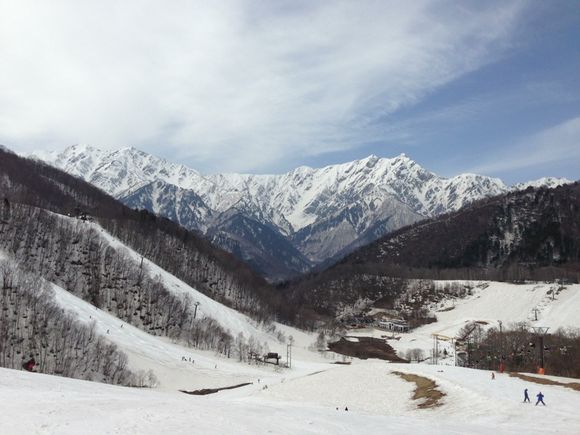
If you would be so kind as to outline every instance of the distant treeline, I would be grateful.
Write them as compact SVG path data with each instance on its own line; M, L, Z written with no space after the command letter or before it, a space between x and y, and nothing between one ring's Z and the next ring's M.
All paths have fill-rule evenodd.
M485 330L479 325L467 325L463 332L469 332L464 345L467 352L465 365L474 368L492 370L497 370L502 362L506 371L528 372L535 373L542 364L542 355L546 374L559 376L580 378L580 330L562 328L545 335L542 339L540 334L534 334L527 323L520 323L509 326L502 331L495 327Z

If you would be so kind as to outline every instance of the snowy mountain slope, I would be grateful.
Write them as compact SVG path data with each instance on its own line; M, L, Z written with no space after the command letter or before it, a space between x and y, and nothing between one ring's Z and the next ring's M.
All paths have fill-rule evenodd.
M383 202L378 204L374 203L367 204L362 202L356 202L340 210L335 214L323 219L318 220L294 233L291 237L296 246L300 246L302 252L318 264L333 257L348 253L360 246L372 242L384 234L401 227L422 220L422 216L414 212L407 206L388 194Z
M255 381L256 378L272 376L272 366L266 366L259 370L244 363L236 363L232 360L217 356L214 352L201 350L172 343L165 337L155 336L133 326L75 296L59 286L52 284L57 303L68 311L74 313L80 321L90 324L94 322L98 332L114 343L129 356L129 364L132 369L153 370L160 382L160 387L173 390L184 388L190 389L223 387L239 383ZM280 340L292 335L296 344L295 355L304 355L306 360L321 361L320 357L307 350L315 338L309 334L287 326L273 324L267 329L252 319L206 296L140 255L109 234L96 223L85 222L84 226L97 232L100 239L94 242L108 245L118 252L122 252L136 264L141 264L148 275L158 280L171 292L181 297L190 297L197 306L197 319L208 317L216 321L234 337L241 333L246 340L252 340L282 355L287 345ZM76 222L74 218L59 216L64 221ZM0 250L0 258L11 257Z
M462 174L448 179L440 177L426 170L403 154L391 159L373 156L347 163L316 169L303 166L281 175L218 174L204 176L191 169L150 155L132 148L125 148L115 151L104 151L82 145L75 145L59 153L38 153L34 156L89 181L132 207L145 207L155 213L177 220L184 226L207 233L212 230L209 220L232 210L271 228L285 237L312 262L319 263L337 255L341 255L380 236L421 219L456 210L475 200L505 193L513 189L524 189L528 186L552 186L569 182L563 179L547 178L509 188L499 179L473 174ZM292 258L289 263L276 265L277 274L284 269L287 276L303 272L301 267L293 268L291 264L301 264L300 258ZM255 252L247 252L245 258L256 258L255 263L267 263ZM226 242L223 248L232 249Z
M197 313L200 317L207 316L212 318L222 325L226 330L230 330L234 335L241 333L248 337L251 336L264 340L267 338L263 330L257 326L257 323L245 315L214 300L188 285L146 258L144 258L136 252L111 235L96 223L87 223L87 225L98 231L101 236L103 241L117 250L121 250L129 255L130 258L137 264L143 263L144 268L152 278L160 278L167 289L176 294L182 296L190 296L194 302L199 302ZM73 218L62 217L62 219L71 219Z
M146 209L168 218L193 231L201 231L212 243L234 254L248 264L256 271L274 280L282 280L293 274L306 272L311 266L311 262L293 246L291 242L279 232L277 228L265 223L261 216L254 216L250 209L239 202L227 210L221 213L214 211L205 204L204 200L191 190L178 187L161 180L157 180L143 186L120 198L123 203L131 208Z
M476 275L488 279L510 280L523 279L548 280L558 276L567 277L566 269L559 271L557 275L542 275L541 268L556 267L563 269L570 267L571 271L577 270L577 264L580 260L578 247L580 243L580 222L576 216L580 205L580 184L574 183L551 189L533 189L516 192L482 201L440 218L430 219L392 233L350 255L347 260L352 263L396 264L414 268L455 269L476 268L483 273Z
M121 202L132 208L143 209L153 211L157 214L168 218L191 230L206 231L215 212L205 204L202 198L189 189L183 189L175 185L166 182L162 180L155 180L135 189L130 189L123 192L123 196L119 198ZM166 200L171 197L171 201Z
M422 216L431 216L444 212L458 209L467 203L485 196L497 195L506 191L507 187L498 179L470 174L462 175L449 179L442 178L424 169L405 155L401 155L392 159L382 158L373 155L366 158L343 164L333 165L318 169L300 167L288 173L276 176L263 176L232 174L225 174L207 177L213 181L226 180L226 192L232 185L245 196L254 198L259 205L272 208L284 216L292 226L292 231L297 231L320 220L345 209L353 204L363 203L372 211L380 207L386 197L392 197Z
M114 151L104 151L88 145L76 145L67 148L63 153L34 153L34 157L52 164L62 170L90 182L113 196L118 197L126 194L127 190L133 190L157 179L186 189L200 183L207 183L206 179L197 172L182 165L171 163L160 159L131 147L127 147Z
M267 276L274 281L283 280L288 277L288 271L305 272L309 270L312 264L304 255L295 248L289 240L273 228L234 209L231 209L218 215L207 232L206 237L215 244L233 253L251 266L254 270Z
M2 203L2 219L9 223L0 234L0 244L15 252L21 262L27 257L41 270L45 271L54 282L62 284L64 279L71 282L76 294L87 299L90 276L99 272L87 267L94 262L92 244L83 231L86 213L117 237L145 256L152 259L174 274L203 292L259 319L269 318L276 309L277 296L264 280L247 266L232 255L211 245L207 240L167 219L158 219L152 214L131 209L94 186L63 171L47 165L0 151L0 186L9 200ZM114 272L121 281L117 281L102 289L107 293L118 288L118 282L122 282L124 274L123 259L115 262L102 251L96 260L102 267L113 268ZM76 224L59 235L57 218L42 210L47 209L62 215L75 216L79 218ZM71 276L80 269L85 269L75 281ZM41 256L34 256L39 249L51 251ZM109 309L115 310L115 304L109 299L107 303ZM119 314L140 317L133 311ZM87 249L79 249L79 244L74 240L79 240ZM66 273L59 277L58 272L61 267ZM124 307L134 304L129 301L119 306ZM60 239L61 245L55 246ZM154 285L148 288L153 291Z
M553 188L572 183L573 182L564 178L548 177L544 177L537 180L530 181L522 183L515 184L512 188L514 190L524 190L530 187L536 188L540 187L549 188Z
M150 434L164 433L245 434L269 433L278 434L349 434L356 433L375 434L394 433L468 434L576 433L580 423L577 410L580 405L580 395L571 389L555 386L534 384L503 374L490 381L488 372L455 367L387 364L367 361L344 367L338 367L310 376L286 382L277 381L269 384L267 390L238 389L207 396L188 396L181 393L124 388L0 368L0 404L4 410L0 425L2 434L40 433L77 434L129 433ZM418 409L410 397L410 386L392 373L392 369L431 378L445 394L442 407L424 410ZM544 393L547 407L521 403L524 388L529 388L532 398L539 390ZM30 408L31 403L35 404L34 413Z
M57 302L65 309L75 314L79 320L88 324L94 323L97 331L119 347L129 358L129 367L136 370L153 370L159 382L158 387L163 390L174 391L181 389L219 388L249 382L255 382L257 378L267 378L274 375L272 365L258 367L238 362L234 359L223 358L210 351L205 351L180 345L162 337L152 335L132 326L76 297L58 286L53 286ZM269 343L271 349L281 351L285 345L280 343L275 336L257 328L247 319L241 319L229 312L226 307L215 307L206 310L213 311L214 318L222 324L229 324L236 327L231 333L242 333L246 336ZM293 331L296 336L300 335L300 331Z

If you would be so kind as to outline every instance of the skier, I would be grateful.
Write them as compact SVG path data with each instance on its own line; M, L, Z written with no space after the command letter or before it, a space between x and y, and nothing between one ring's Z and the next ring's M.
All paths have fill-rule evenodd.
M494 380L495 380L495 374L493 371L491 374L491 379Z
M23 369L24 369L31 372L34 371L34 366L35 368L36 363L34 358L31 358L31 359L22 365Z
M348 407L345 407L345 411L348 411Z
M544 396L540 391L537 395L537 399L536 406L540 403L542 403L545 407L546 405L543 400Z
M524 403L526 402L530 403L530 399L528 394L528 390L527 387L524 391Z

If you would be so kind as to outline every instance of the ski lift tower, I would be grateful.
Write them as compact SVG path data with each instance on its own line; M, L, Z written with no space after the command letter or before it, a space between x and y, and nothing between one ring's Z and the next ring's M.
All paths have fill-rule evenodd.
M549 327L535 326L531 326L535 336L538 337L540 349L540 361L539 370L540 374L544 374L544 338L546 334L550 328Z
M432 336L433 340L432 359L432 365L438 365L439 361L439 348L440 350L439 342L442 341L449 342L454 352L453 359L454 357L454 364L456 364L457 358L456 359L455 338L436 333L433 333Z
M288 343L287 346L287 367L290 368L291 368L292 364L292 343Z

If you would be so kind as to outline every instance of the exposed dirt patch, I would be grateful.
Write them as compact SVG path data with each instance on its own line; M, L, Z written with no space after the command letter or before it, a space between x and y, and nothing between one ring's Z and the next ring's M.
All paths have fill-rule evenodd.
M519 373L511 372L508 374L512 377L516 377L526 381L535 383L543 385L553 385L560 386L572 389L576 391L580 391L580 383L564 383L544 378L539 378Z
M394 371L392 373L397 375L409 382L415 383L416 387L413 397L413 400L421 400L423 401L417 405L420 409L433 408L443 405L440 401L446 394L437 389L437 384L432 380L418 375L405 373Z
M239 388L248 385L253 384L251 383L243 383L237 385L226 387L217 388L211 389L205 389L190 391L182 390L178 390L181 392L186 394L195 395L206 395L216 393L223 390L227 390Z
M393 348L384 341L386 340L370 337L356 337L359 341L349 341L343 337L338 342L330 343L329 342L328 347L331 351L345 355L362 359L374 358L396 362L400 362L407 363L408 361L397 356Z

